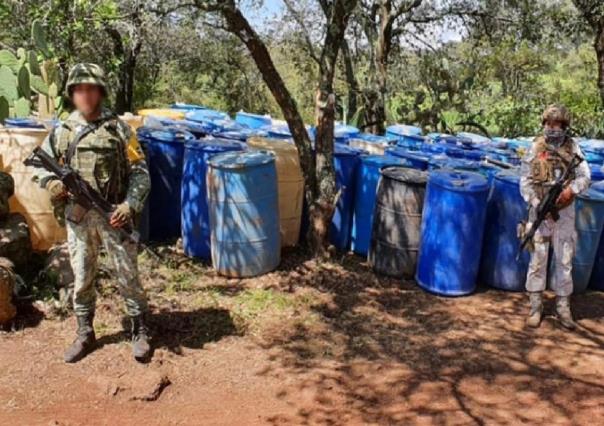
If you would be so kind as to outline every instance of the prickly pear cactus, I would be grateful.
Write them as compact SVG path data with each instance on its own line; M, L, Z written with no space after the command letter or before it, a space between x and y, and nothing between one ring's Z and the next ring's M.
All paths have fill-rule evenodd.
M33 110L37 110L39 118L52 118L60 113L55 107L63 104L61 97L57 94L61 79L58 60L52 56L52 50L47 43L42 24L38 19L32 23L32 43L37 50L27 50L23 48L18 48L15 53L6 49L0 51L0 123L9 117L28 117Z

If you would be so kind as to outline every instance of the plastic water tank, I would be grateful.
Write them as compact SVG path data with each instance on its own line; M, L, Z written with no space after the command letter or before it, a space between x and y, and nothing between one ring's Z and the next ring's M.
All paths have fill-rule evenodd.
M475 173L445 170L430 172L424 204L422 223L422 232L416 280L423 289L438 294L448 296L458 296L472 293L475 289L479 268L486 215L486 206L489 186L487 181L482 175Z
M275 158L278 178L279 198L279 211L281 230L281 242L284 247L295 246L299 241L304 194L304 179L302 173L298 152L295 145L286 141L276 140L272 140L260 137L253 137L248 140L248 146L250 149L270 151L275 154Z
M208 260L211 258L210 241L211 231L208 212L206 178L209 158L217 154L228 151L242 151L245 147L242 143L227 140L211 138L186 142L185 147L181 192L181 200L182 206L181 213L183 246L185 255Z
M574 293L579 293L583 292L587 289L592 273L597 254L604 225L604 193L590 187L589 190L577 196L575 204L576 212L576 221L575 226L577 234L577 242L575 256L573 260L573 270L572 270L574 289Z
M347 250L349 247L354 205L355 187L355 176L359 161L359 152L342 145L336 144L334 150L334 164L336 176L336 186L341 192L334 214L329 231L330 241L338 250Z
M382 174L378 187L373 222L370 251L368 257L370 263L376 272L384 275L401 278L413 278L416 270L417 258L419 247L422 212L427 178L426 172L408 168L398 167L390 167L382 170Z
M356 176L355 203L353 218L353 226L351 234L351 247L354 252L365 257L368 252L371 239L371 234L373 219L373 211L375 203L377 186L380 176L381 170L386 167L393 166L405 166L409 167L410 163L406 160L388 156L380 156L371 155L367 156L362 156Z
M271 153L258 151L229 152L216 155L210 159L207 179L209 211L211 230L211 240L212 262L218 273L231 277L247 277L259 275L275 269L280 261L280 241L277 174L274 157Z
M513 291L524 291L530 255L527 251L523 252L518 260L516 260L520 242L517 236L517 225L526 218L527 206L520 193L520 176L503 172L496 175L493 181L492 188L488 196L485 232L479 275L481 283L499 289Z

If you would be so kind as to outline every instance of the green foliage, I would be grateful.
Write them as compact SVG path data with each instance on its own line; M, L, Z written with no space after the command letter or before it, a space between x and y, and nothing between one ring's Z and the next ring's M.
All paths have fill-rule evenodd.
M20 98L14 102L14 115L17 117L27 117L29 116L31 112L30 105L30 100L25 98Z
M47 58L51 58L51 53L48 45L46 39L44 30L42 25L41 20L35 19L32 24L31 36L34 44L39 51Z
M18 93L17 80L11 69L5 65L0 65L0 96L2 96L10 103L14 102L18 97Z
M30 80L30 75L28 70L25 66L21 66L21 67L17 76L18 84L18 88L20 96L29 99L31 95Z

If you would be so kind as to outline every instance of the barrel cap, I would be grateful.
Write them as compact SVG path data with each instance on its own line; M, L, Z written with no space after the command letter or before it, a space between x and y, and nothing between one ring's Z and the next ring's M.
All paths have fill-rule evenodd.
M275 162L275 158L272 153L265 151L230 151L213 156L211 159L207 160L211 167L222 169L239 169L259 166Z
M429 184L433 185L437 185L446 189L461 192L478 192L487 191L489 187L487 179L481 175L477 173L461 171L443 170L439 170L435 171L432 171L429 176Z
M245 145L239 142L233 140L211 137L200 139L187 141L185 144L185 148L189 150L197 150L206 152L211 153L218 153L228 151L232 151L243 150L245 147Z
M398 166L389 167L382 169L381 174L385 177L402 182L409 183L419 184L423 184L427 183L428 175L426 172L411 168Z

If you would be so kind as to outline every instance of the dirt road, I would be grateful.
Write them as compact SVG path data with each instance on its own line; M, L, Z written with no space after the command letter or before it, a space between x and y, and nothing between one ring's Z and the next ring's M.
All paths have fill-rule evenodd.
M251 280L226 280L208 272L144 271L143 277L151 299L156 350L150 364L134 363L123 327L121 300L106 278L101 285L95 326L101 347L75 366L62 363L62 351L73 340L74 318L44 318L34 309L19 318L17 331L0 334L0 425L138 425L369 424L602 424L604 415L604 293L591 293L576 297L576 314L582 327L573 333L562 330L550 316L538 330L524 329L525 296L484 289L470 297L447 299L428 295L411 283L376 277L356 257L348 256L339 261L320 265L291 255L274 274Z

